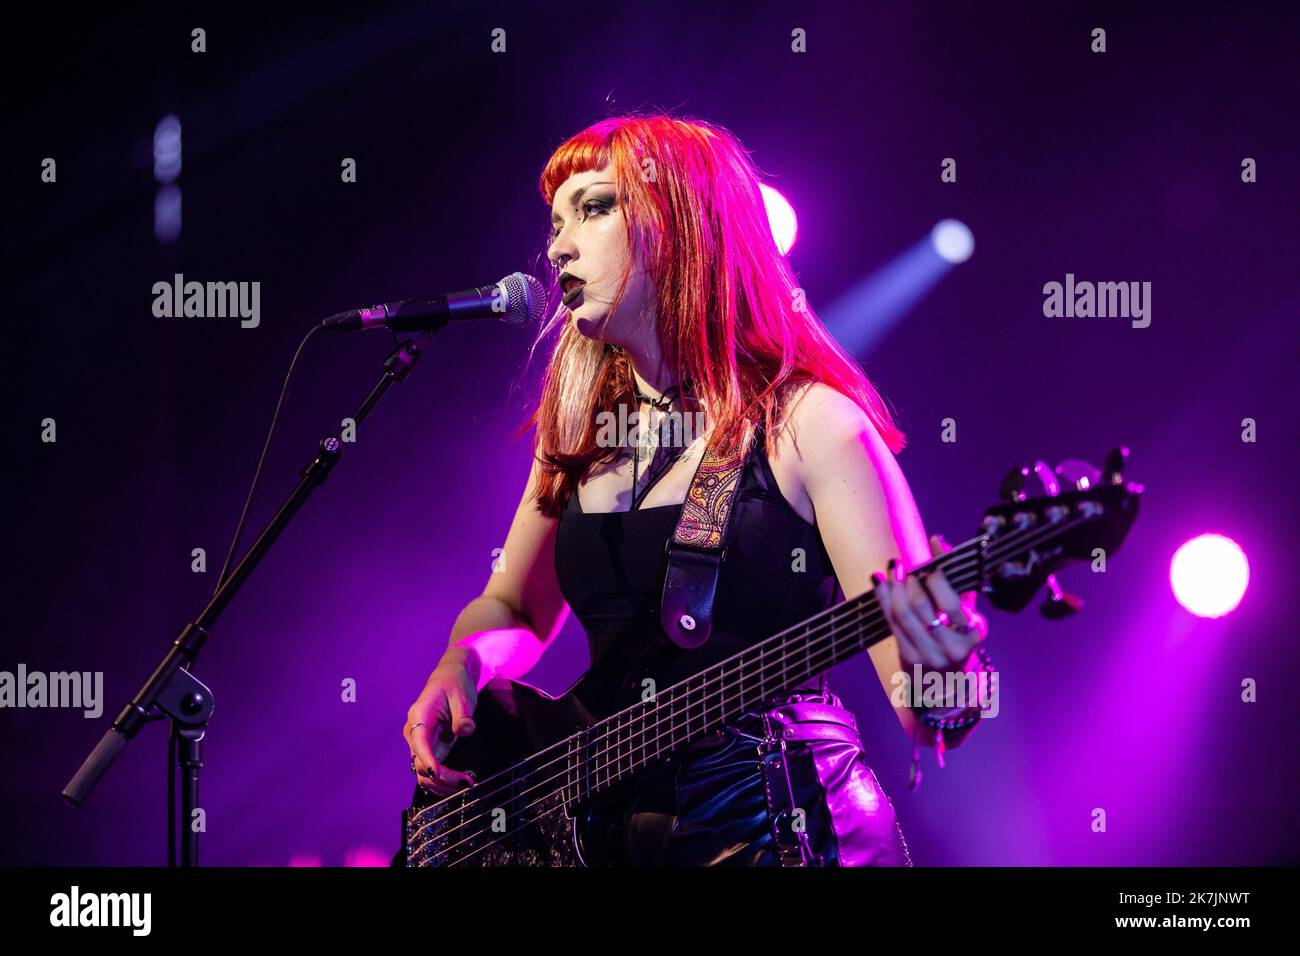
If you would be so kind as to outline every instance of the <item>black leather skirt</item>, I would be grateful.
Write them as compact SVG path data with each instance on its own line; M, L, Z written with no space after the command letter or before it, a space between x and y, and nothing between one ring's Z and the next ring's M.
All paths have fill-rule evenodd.
M648 866L822 866L913 865L891 802L866 762L855 718L836 695L825 690L792 694L767 710L749 713L725 729L683 751L679 759L641 775L619 822L604 822L600 839L607 865ZM778 765L783 773L774 779L771 765L764 771L763 760Z

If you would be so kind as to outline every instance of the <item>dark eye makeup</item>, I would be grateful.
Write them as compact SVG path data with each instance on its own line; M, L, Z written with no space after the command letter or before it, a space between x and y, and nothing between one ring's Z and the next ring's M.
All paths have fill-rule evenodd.
M582 204L582 208L587 215L583 218L587 218L593 215L605 215L614 205L614 196L609 196L590 198ZM553 227L550 240L554 241L559 235L560 227Z

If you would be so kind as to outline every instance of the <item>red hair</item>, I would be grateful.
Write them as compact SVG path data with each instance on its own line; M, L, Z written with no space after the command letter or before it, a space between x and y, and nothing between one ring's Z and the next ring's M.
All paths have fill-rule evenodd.
M636 114L603 119L566 140L549 159L540 177L540 192L549 207L559 187L573 174L610 167L627 228L628 250L642 249L655 292L657 331L664 355L704 409L711 428L710 450L727 453L749 438L748 424L764 423L768 454L773 452L789 390L808 382L823 382L857 401L895 454L906 440L860 366L830 335L809 306L771 232L755 166L740 142L727 130L701 120ZM542 330L534 347L559 325L561 332L549 360L536 407L520 431L537 425L537 447L542 463L537 499L541 513L555 517L590 464L611 460L620 449L597 445L597 415L632 401L633 376L627 355L581 335L562 306ZM613 306L622 298L635 257L631 255Z

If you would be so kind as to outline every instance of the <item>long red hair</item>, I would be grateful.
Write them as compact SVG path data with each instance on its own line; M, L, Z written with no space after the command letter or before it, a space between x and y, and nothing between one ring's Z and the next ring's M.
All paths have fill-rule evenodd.
M559 187L573 174L610 167L627 228L628 249L645 249L647 270L655 289L657 331L664 354L705 412L712 431L709 450L728 453L750 438L749 424L764 424L768 454L774 451L788 391L808 381L824 383L853 398L864 410L894 453L901 451L906 439L858 363L832 338L807 303L788 262L775 245L759 186L759 174L745 149L729 131L700 119L634 114L603 119L566 140L549 159L540 177L540 191L549 208ZM597 444L598 414L632 402L634 380L627 354L581 335L561 305L542 329L533 351L559 327L534 410L519 432L536 425L541 470L537 499L540 512L555 517L589 465L612 459L620 450ZM626 289L632 255L613 307Z

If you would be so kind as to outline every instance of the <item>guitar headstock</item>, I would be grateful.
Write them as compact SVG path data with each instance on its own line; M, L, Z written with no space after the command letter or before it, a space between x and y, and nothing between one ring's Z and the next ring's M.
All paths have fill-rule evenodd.
M1032 467L1013 468L1002 482L1001 493L1006 502L987 509L982 520L982 532L976 551L975 583L993 606L1001 610L1018 611L1024 608L1040 588L1046 587L1050 597L1043 607L1044 616L1058 618L1074 613L1083 601L1060 590L1053 572L1068 561L1094 561L1100 552L1106 559L1120 547L1136 517L1142 486L1123 477L1129 450L1123 447L1111 450L1100 469L1079 459L1069 459L1052 468L1040 460ZM1023 485L1032 473L1042 487L1042 494L1030 498Z

